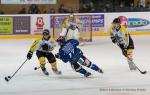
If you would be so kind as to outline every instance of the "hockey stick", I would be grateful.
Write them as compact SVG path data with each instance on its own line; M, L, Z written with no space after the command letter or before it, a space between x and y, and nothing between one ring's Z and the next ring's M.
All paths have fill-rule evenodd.
M133 63L138 70L141 74L146 74L147 73L146 69L145 71L142 71L138 68L140 67L137 67L135 63ZM116 36L114 36L117 41L117 45L119 46L119 38Z
M146 69L145 71L141 71L135 64L136 63L133 63L138 70L141 74L146 74L147 73Z
M26 62L28 59L26 59L22 64L14 73L12 76L7 76L5 77L5 81L8 82L13 78L20 69Z

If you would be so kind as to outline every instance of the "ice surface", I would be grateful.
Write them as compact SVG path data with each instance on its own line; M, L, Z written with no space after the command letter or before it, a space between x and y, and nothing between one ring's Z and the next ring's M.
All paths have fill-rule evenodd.
M115 45L111 43L110 37L100 37L94 38L93 42L87 45L80 47L88 58L93 62L99 66L105 71L103 75L86 68L86 69L94 74L90 78L86 78L79 74L73 71L69 63L66 64L58 60L58 68L62 71L62 75L56 75L51 71L51 67L47 62L46 66L51 75L47 76L43 75L40 69L35 71L33 67L39 66L37 58L34 54L31 60L27 61L26 63L14 77L11 81L7 83L4 79L5 76L12 75L18 68L26 58L26 55L31 45L34 41L34 39L14 39L0 40L0 95L149 95L150 91L150 36L132 36L135 44L134 56L134 60L137 65L140 69L148 71L146 75L142 75L137 71L130 72L126 59L122 56L119 48ZM58 52L58 47L55 47L54 53Z

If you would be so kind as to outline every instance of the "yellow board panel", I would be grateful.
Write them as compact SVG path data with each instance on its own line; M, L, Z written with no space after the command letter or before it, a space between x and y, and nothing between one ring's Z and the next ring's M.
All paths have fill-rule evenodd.
M39 38L42 36L40 35L0 35L0 39L18 39L31 38ZM131 35L150 35L150 32L130 32ZM97 36L109 36L109 34L107 33L95 33L91 35L94 37ZM80 36L84 37L88 36L90 36L86 34Z

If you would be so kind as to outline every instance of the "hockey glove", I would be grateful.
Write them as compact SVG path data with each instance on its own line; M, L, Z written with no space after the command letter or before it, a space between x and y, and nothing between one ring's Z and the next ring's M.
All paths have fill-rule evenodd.
M113 43L117 43L117 41L115 37L112 36L110 37Z
M124 44L124 43L123 39L119 38L118 40L119 44L125 45Z
M49 50L50 51L54 50L54 47L52 45Z
M122 52L125 57L127 57L127 49L123 49Z
M55 57L59 59L60 59L60 56L58 52L56 55L55 53Z
M27 59L30 60L32 58L33 52L29 51L27 55Z

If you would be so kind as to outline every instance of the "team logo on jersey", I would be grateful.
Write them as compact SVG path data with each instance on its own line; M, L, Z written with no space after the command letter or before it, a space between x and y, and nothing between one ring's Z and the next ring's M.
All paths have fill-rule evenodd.
M37 29L43 29L44 24L43 17L37 17L37 19L36 23Z

